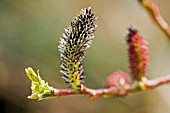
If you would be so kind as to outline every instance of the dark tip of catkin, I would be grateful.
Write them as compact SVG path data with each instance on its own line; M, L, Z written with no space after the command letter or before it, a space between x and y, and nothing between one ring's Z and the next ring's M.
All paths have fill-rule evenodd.
M133 26L131 24L131 26L127 28L128 32L127 39L126 38L127 42L128 44L130 42L132 37L138 33L137 29Z

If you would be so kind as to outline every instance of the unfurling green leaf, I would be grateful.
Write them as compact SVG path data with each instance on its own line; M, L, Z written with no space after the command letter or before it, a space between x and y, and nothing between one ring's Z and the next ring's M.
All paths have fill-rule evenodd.
M40 74L39 76L39 71L37 71L37 74L35 73L31 67L27 67L29 68L25 69L27 75L32 82L31 84L31 88L32 92L31 96L28 96L29 99L38 99L40 100L50 98L57 96L57 95L52 94L51 90L52 90L50 86L49 87L48 83L41 79Z

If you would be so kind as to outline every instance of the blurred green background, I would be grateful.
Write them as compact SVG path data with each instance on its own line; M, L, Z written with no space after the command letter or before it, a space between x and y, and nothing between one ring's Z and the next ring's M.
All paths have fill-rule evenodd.
M135 0L0 0L0 105L1 113L104 113L167 113L170 111L170 85L165 85L151 91L141 92L132 95L124 98L114 98L106 99L100 98L95 101L92 101L84 96L69 96L40 101L34 100L28 100L27 97L30 93L30 81L25 74L24 69L31 65L35 70L40 69L40 73L43 79L49 82L49 84L59 88L66 88L68 87L60 76L59 69L60 61L58 49L58 42L64 30L64 28L70 25L70 21L79 13L80 9L91 6L96 15L99 17L97 21L98 26L96 30L94 42L90 49L88 49L86 53L85 64L86 85L92 88L100 88L105 86L105 78L112 72L120 69L128 73L129 73L128 65L127 48L125 40L127 32L126 28L130 25L136 26L149 43L150 53L150 57L147 72L149 78L153 78L170 74L170 41L165 35L150 18L145 9ZM170 24L170 17L169 13L170 9L170 0L154 0L158 5L166 21Z

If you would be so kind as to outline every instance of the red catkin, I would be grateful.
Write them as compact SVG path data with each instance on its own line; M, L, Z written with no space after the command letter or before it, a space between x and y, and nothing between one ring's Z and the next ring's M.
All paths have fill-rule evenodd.
M130 69L131 73L132 80L142 80L140 79L144 76L146 76L146 69L148 62L149 52L148 43L139 33L134 27L130 27L128 30L129 32L127 37L128 47L129 64Z

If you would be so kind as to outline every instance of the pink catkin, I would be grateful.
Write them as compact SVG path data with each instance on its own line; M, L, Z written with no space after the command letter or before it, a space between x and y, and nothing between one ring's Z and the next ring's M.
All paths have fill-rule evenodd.
M119 70L120 71L116 71L112 73L107 77L106 82L106 87L110 88L111 87L118 87L116 86L124 87L125 85L129 85L130 84L130 80L128 75L125 73ZM119 83L121 82L121 78L122 79L124 80L124 84Z
M130 67L129 65L131 72L132 80L142 80L140 79L144 76L146 76L146 69L148 61L149 53L148 43L138 32L135 28L131 27L127 30L129 31L127 38L128 46L128 51L129 61Z

